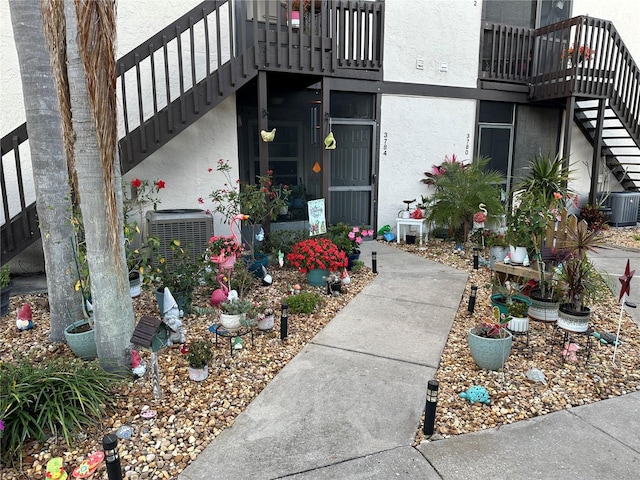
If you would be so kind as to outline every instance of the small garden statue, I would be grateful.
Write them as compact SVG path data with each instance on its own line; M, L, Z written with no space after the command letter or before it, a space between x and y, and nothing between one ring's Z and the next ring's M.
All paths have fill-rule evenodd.
M163 318L163 323L169 328L169 334L167 340L167 346L171 346L178 343L185 343L186 339L183 324L180 318L180 313L177 302L176 302L168 288L165 287L164 294L164 308L165 312Z
M472 386L464 392L462 392L458 395L462 398L468 400L472 404L476 402L480 403L489 404L490 402L490 398L488 392L485 387L477 386Z
M32 321L32 311L30 306L27 302L17 311L17 315L16 324L18 330L23 331L32 329L34 325Z

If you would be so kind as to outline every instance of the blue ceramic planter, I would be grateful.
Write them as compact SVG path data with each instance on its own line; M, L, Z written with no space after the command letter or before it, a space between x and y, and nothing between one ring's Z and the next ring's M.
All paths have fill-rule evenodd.
M326 282L323 278L329 276L329 270L325 269L315 269L307 272L306 277L309 285L316 286L325 286Z
M498 370L503 367L510 353L512 345L512 334L505 329L502 330L508 335L504 338L488 338L475 335L472 328L468 333L468 341L471 355L478 366L483 369L490 370Z

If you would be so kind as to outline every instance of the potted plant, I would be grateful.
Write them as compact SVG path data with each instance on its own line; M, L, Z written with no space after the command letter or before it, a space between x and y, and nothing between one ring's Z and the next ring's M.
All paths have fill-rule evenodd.
M529 306L532 301L521 293L526 286L526 283L518 283L508 280L502 281L500 275L496 273L493 277L492 284L492 290L491 301L493 306L498 308L502 315L509 315L509 309L516 303L523 303Z
M213 351L213 344L208 340L199 340L189 344L185 356L189 366L189 378L196 381L204 381L208 376L208 364L212 361L214 356Z
M157 180L151 184L146 180L135 178L129 184L123 183L123 224L125 244L125 251L131 291L131 297L137 297L140 293L142 284L152 283L152 276L146 274L159 247L159 239L155 237L145 237L140 225L144 225L143 209L147 206L152 205L155 211L160 201L158 195L160 190L165 188L165 181Z
M12 286L12 282L10 278L10 268L9 264L4 264L0 269L0 316L2 317L8 315L9 311L9 306Z
M201 263L192 259L190 254L181 244L179 240L174 239L169 246L172 253L171 263L164 258L160 258L156 270L156 297L162 315L164 304L164 288L167 287L177 302L179 307L185 314L189 314L191 310L193 291L200 283Z
M235 299L237 300L228 300L220 304L221 313L220 316L220 324L229 332L236 332L243 326L247 326L246 315L248 311L252 308L252 303L247 300Z
M530 301L523 301L517 299L507 306L508 316L508 320L507 327L510 332L523 333L529 331L529 322L528 311L530 307Z
M569 257L562 263L558 277L558 286L561 290L563 303L560 304L557 323L558 327L575 332L583 332L587 331L591 313L591 309L584 304L594 294L600 278L593 264L587 256L587 252L594 252L600 244L600 238L597 231L589 231L586 222L582 221L575 228L569 227L567 231L569 240L567 246Z
M360 246L363 241L368 238L373 238L374 234L374 230L361 226L350 226L342 222L330 226L327 233L328 237L340 250L344 251L347 256L348 260L347 270L351 270L354 261L359 259L360 251Z
M478 212L479 204L483 203L488 212L488 220L495 220L502 217L504 213L504 206L501 201L501 193L500 186L504 180L503 175L497 171L487 170L489 158L479 158L472 162L467 164L457 161L454 154L451 159L445 156L445 161L438 166L433 166L431 171L425 173L425 177L421 182L436 188L429 203L427 220L438 226L447 226L450 238L456 238L460 241L466 242L472 226L474 214Z
M242 252L242 246L231 237L214 235L209 240L206 255L212 262L218 264L220 268L229 269L233 268L234 265L237 258Z
M492 270L496 262L503 261L509 252L507 239L505 233L498 230L490 229L481 229L474 232L474 240L483 247L489 249L489 266Z
M330 271L336 271L347 266L348 260L345 252L340 250L330 239L322 237L318 238L314 237L300 241L294 245L291 252L287 256L288 262L302 273L307 274L307 280L310 285L317 286L324 286L326 282L322 277L327 277Z
M288 198L290 194L290 190L287 185L275 185L273 181L273 171L269 169L266 175L260 175L256 177L256 182L251 184L232 180L230 173L232 169L228 161L220 159L215 170L225 176L225 182L222 188L214 190L209 196L214 204L213 212L223 215L225 221L229 222L237 215L241 213L248 215L248 227L242 229L242 242L246 247L248 254L245 258L248 268L259 278L262 274L262 266L266 267L268 263L268 254L257 253L265 233L261 233L263 226L267 220L275 221L282 210L288 206Z
M469 329L468 336L468 342L470 349L471 356L480 368L490 370L498 370L503 367L510 353L512 344L512 334L504 327L507 322L509 317L505 314L501 314L497 307L493 307L492 313L493 317L484 317L481 323L476 326Z
M540 155L534 157L529 161L528 172L521 181L515 185L514 190L513 206L507 217L508 230L507 235L509 242L512 247L512 263L522 263L525 254L529 254L530 259L539 259L544 243L544 238L548 224L559 219L562 210L566 208L566 203L570 201L576 202L577 198L568 187L568 183L571 179L571 170L566 159L558 156L553 157ZM516 247L521 247L520 251L516 253Z

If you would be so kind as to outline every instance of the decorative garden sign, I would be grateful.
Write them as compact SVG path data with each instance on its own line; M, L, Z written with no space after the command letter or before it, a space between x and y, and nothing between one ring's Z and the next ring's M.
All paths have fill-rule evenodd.
M314 236L326 233L325 203L325 199L319 199L313 200L307 202L308 207L309 229L309 235Z

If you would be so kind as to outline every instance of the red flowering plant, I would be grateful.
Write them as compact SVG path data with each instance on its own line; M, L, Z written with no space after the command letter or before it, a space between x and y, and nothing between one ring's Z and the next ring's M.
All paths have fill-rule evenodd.
M135 177L130 183L130 193L127 192L126 182L123 187L123 223L125 242L127 264L130 275L137 271L142 275L147 273L147 268L159 247L159 239L155 237L149 237L145 238L140 227L143 223L143 208L152 204L155 211L160 201L159 192L166 187L165 180L155 180L152 185L148 180L142 180ZM144 276L145 283L149 283L152 279L148 276Z
M561 57L562 59L569 58L573 61L579 63L585 60L589 60L593 58L596 52L596 49L591 48L587 45L582 45L577 48L574 47L574 45L571 45L568 50L563 50Z
M327 238L322 237L320 238L311 238L300 241L294 245L291 252L287 256L287 261L302 273L306 273L311 270L318 269L325 269L331 271L337 271L342 268L347 266L348 262L347 256L344 251L340 250L332 241Z

